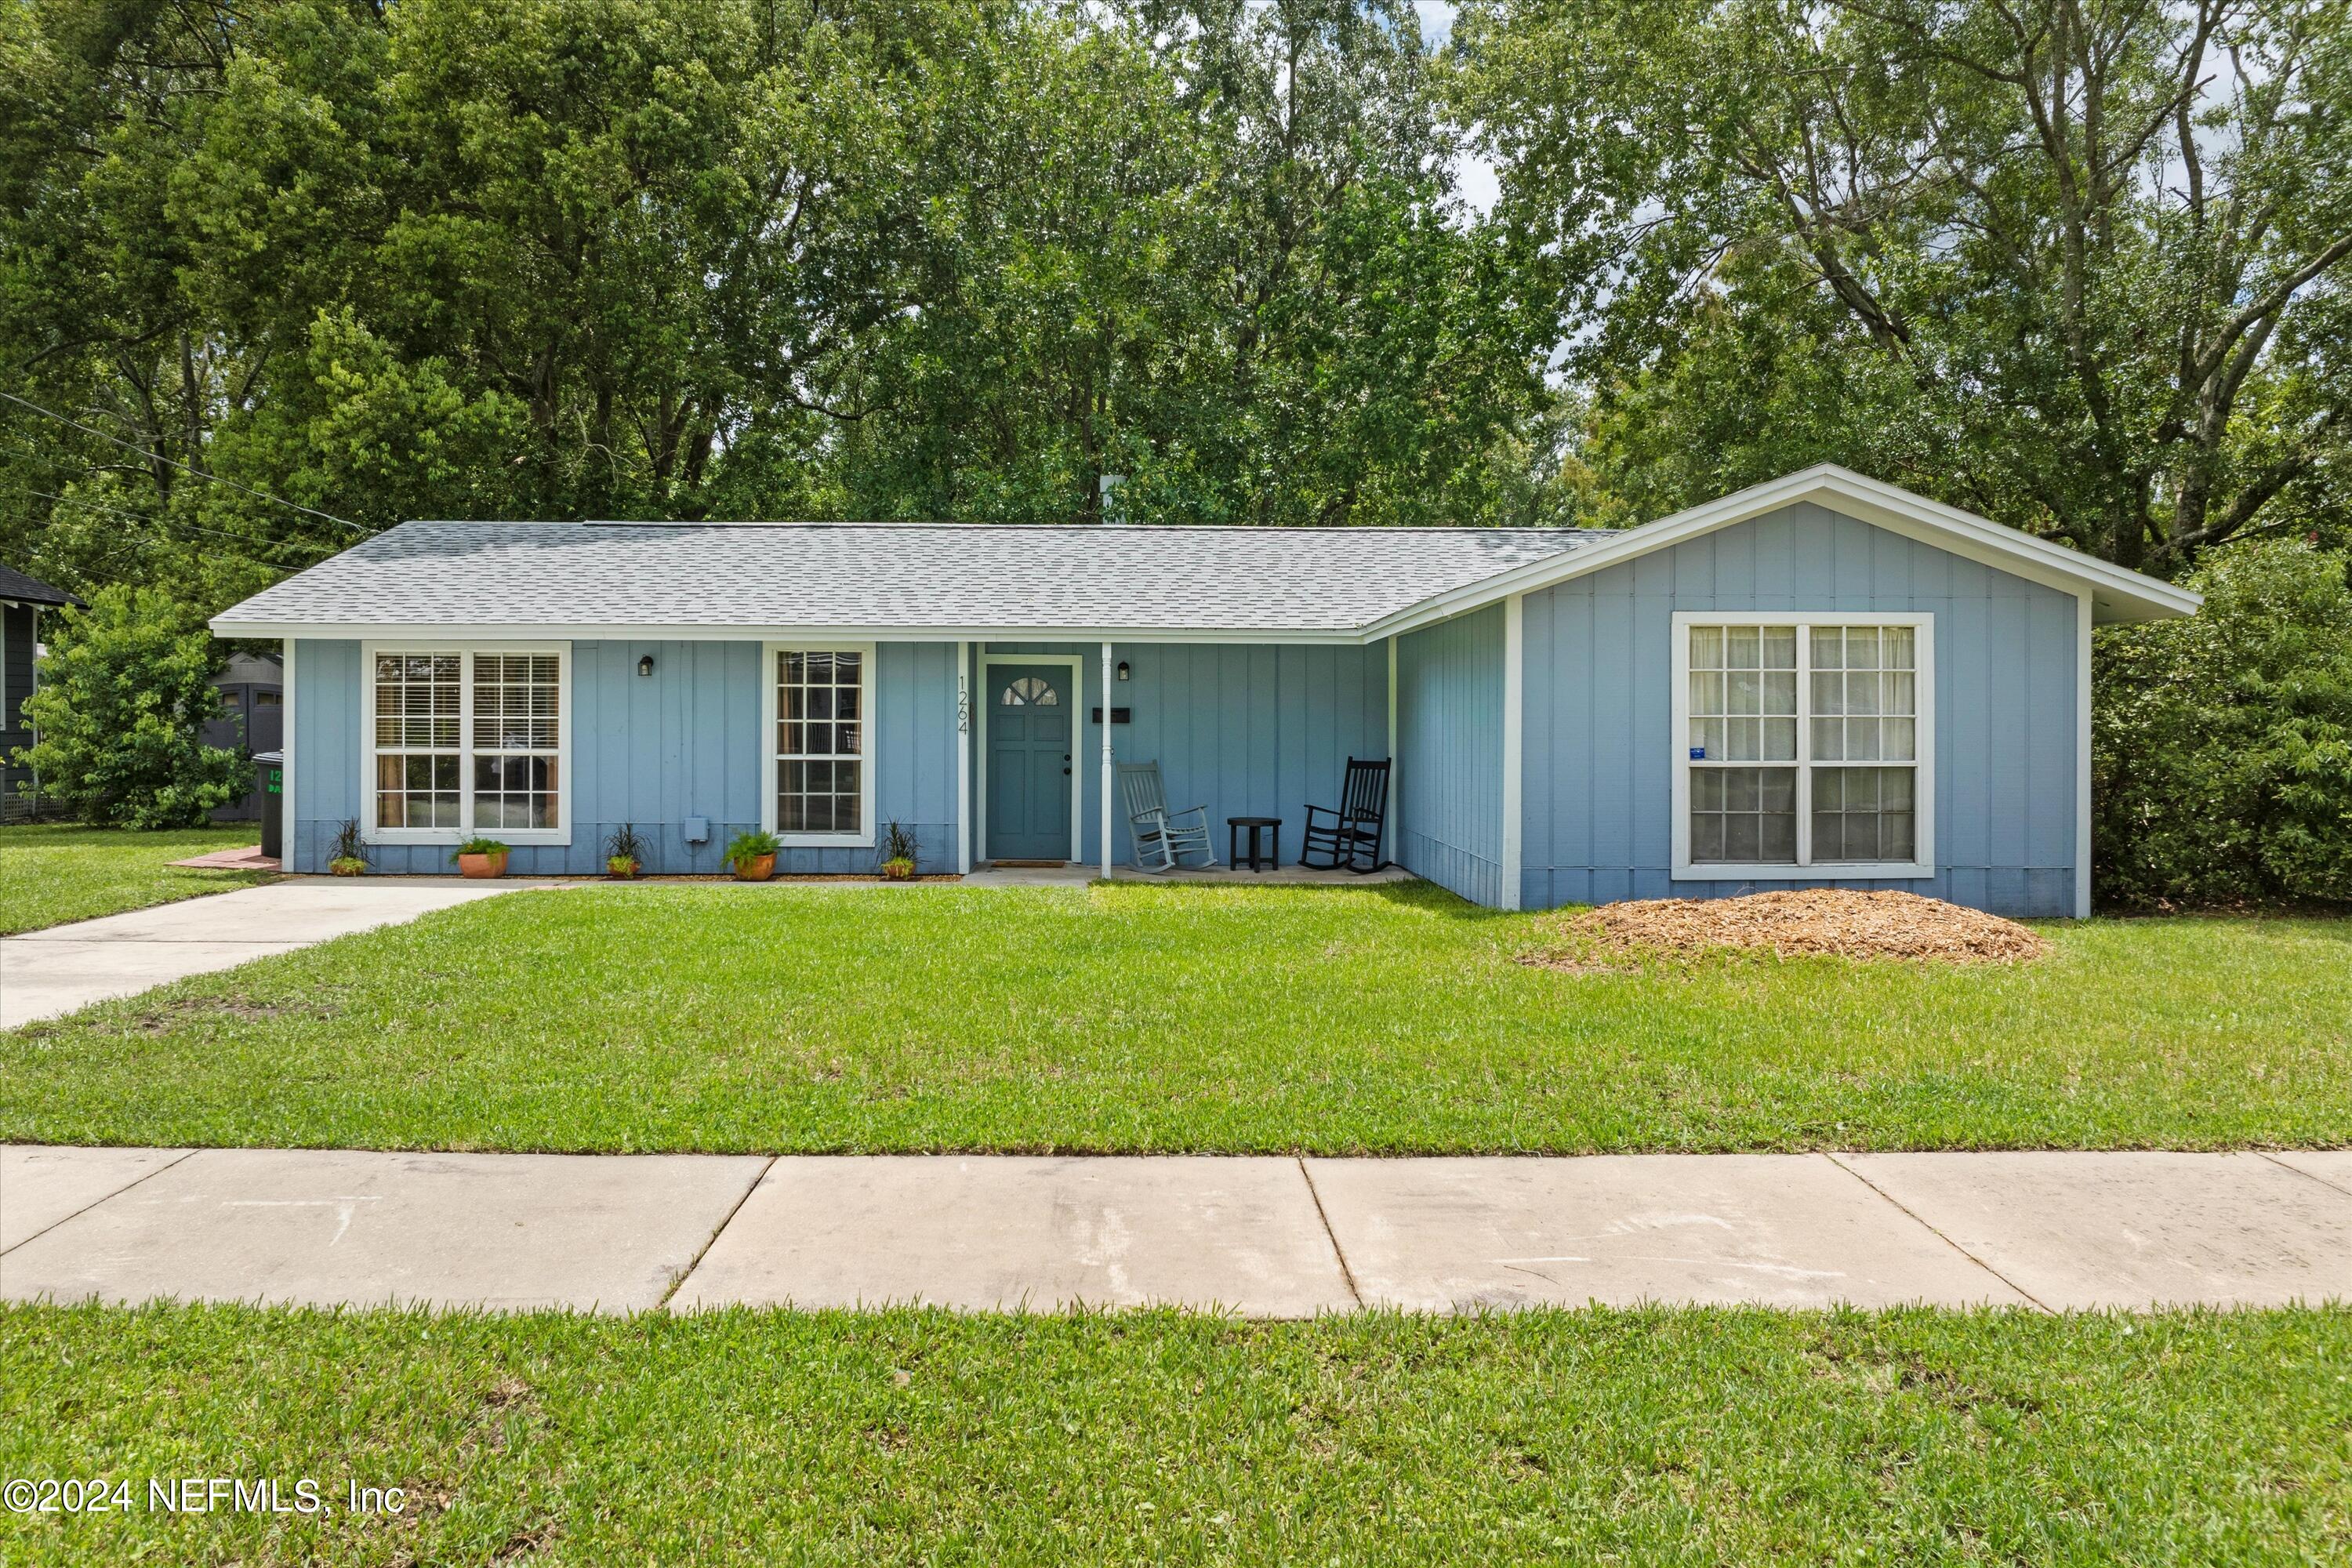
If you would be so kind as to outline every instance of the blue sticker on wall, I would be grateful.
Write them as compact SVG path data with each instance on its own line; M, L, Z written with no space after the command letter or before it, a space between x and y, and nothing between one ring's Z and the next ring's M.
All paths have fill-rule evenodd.
M1706 760L1706 748L1702 746L1694 746L1689 748L1689 760Z

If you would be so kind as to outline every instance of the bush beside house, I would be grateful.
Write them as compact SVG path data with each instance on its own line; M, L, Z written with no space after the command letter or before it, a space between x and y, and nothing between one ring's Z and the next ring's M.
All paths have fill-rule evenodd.
M39 773L44 796L91 826L143 828L186 827L203 823L208 811L240 794L248 763L239 752L204 745L199 732L219 701L212 681L223 654L195 611L158 591L117 584L100 590L86 608L60 613L49 636L38 689L24 704L39 739L15 757Z
M2100 631L2095 663L2094 724L2095 881L2103 900L2132 906L2281 900L2352 901L2352 559L2301 542L2265 541L2213 552L2189 582L2207 598L2196 617Z

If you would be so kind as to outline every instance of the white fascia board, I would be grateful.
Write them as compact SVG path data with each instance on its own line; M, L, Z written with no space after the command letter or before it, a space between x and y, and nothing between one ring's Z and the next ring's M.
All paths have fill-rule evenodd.
M867 642L1005 642L1265 644L1271 643L1359 646L1373 640L1357 629L1210 629L1156 627L931 626L692 624L666 625L453 623L383 623L246 621L222 616L208 623L215 635L229 637L432 641L803 641L825 638Z
M1365 627L1368 638L1402 634L1509 596L1554 585L1795 503L1814 500L1847 515L2075 596L2089 592L2100 625L2192 615L2203 601L2194 593L1832 465L1820 465L1625 531L1618 538L1497 574L1422 602Z

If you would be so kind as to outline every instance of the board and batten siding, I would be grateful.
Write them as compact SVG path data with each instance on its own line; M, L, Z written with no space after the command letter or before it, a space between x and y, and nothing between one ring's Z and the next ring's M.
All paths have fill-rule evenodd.
M1297 860L1307 804L1337 805L1347 760L1387 755L1386 653L1383 646L1115 642L1111 659L1129 664L1130 679L1112 682L1111 708L1129 708L1130 722L1114 726L1111 743L1117 763L1158 763L1171 808L1204 805L1218 860L1227 858L1229 816L1278 816L1286 864ZM1076 858L1089 865L1100 863L1100 729L1090 717L1103 704L1100 643L1002 641L975 646L975 659L1041 655L1081 658L1085 716L1072 776L1080 798L1081 844ZM1113 803L1113 858L1130 864L1133 847L1122 803ZM993 702L1000 682L977 681L976 703ZM974 814L986 810L976 788Z
M516 846L509 864L513 875L580 875L602 872L605 838L621 823L631 823L650 846L649 873L721 873L728 841L761 826L762 778L761 681L769 677L760 642L597 640L572 642L571 844ZM957 821L955 645L881 643L877 647L869 766L876 768L876 829L895 817L917 833L924 873L955 869ZM340 823L361 814L361 729L366 699L358 641L302 639L297 647L293 820L287 839L293 871L322 871ZM780 873L857 875L876 869L877 847L789 846L777 857ZM447 846L380 845L370 848L376 869L388 874L436 874L452 869ZM693 816L708 819L708 840L688 844L684 823ZM635 672L646 655L656 661L650 677Z
M1405 635L1397 641L1398 862L1408 869L1481 905L1501 904L1506 606L1496 605Z
M22 707L35 690L37 638L36 626L39 612L30 605L0 605L0 821L29 816L34 803L26 791L33 779L32 771L15 761L16 751L34 745L36 736Z
M1810 885L1897 888L2009 915L2069 916L2075 907L2079 637L2076 598L1809 502L1797 504L1526 596L1522 896L1526 908L1650 898L1717 896L1809 884L1672 879L1672 616L1676 611L1911 612L1935 616L1935 877L1917 880L1821 881Z

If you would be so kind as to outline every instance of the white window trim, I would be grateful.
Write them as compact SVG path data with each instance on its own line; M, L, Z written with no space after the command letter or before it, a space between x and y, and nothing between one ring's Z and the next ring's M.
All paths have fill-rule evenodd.
M362 839L370 845L456 845L476 836L471 762L475 752L472 735L475 654L551 654L558 659L557 826L551 828L499 828L493 835L509 845L568 845L572 843L572 659L570 643L456 640L362 642L359 676L360 721L358 730ZM374 670L378 655L454 654L460 657L459 769L459 826L455 828L385 828L377 822ZM284 721L290 736L294 721L289 712Z
M1086 658L1078 655L993 653L983 650L981 658L980 688L976 705L979 720L976 742L978 858L984 861L991 858L987 842L987 768L989 720L995 703L990 668L1010 665L1045 665L1068 668L1075 700L1070 705L1072 791L1069 863L1080 863L1084 818L1084 777L1076 762L1084 752L1084 726L1088 705L1084 687Z
M877 706L876 642L820 638L763 642L761 671L761 728L762 784L761 826L786 847L871 847L876 842L876 782L879 732ZM777 795L778 657L786 652L857 653L860 657L860 831L778 833Z
M1926 879L1935 877L1935 661L1933 614L1821 611L1675 612L1672 616L1672 879L1746 882L1773 880L1888 880ZM1694 864L1690 858L1689 631L1693 626L1769 626L1798 627L1797 864ZM1810 631L1814 626L1914 627L1916 675L1915 859L1910 862L1813 862L1811 856L1812 767L1821 765L1811 757L1811 694Z

